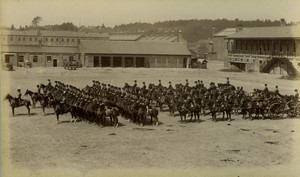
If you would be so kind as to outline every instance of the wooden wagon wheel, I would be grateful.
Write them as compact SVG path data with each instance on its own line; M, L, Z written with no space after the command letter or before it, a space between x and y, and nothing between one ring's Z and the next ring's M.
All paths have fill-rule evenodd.
M294 108L294 111L295 117L299 117L300 115L300 103L298 102Z
M295 109L294 109L296 105L296 102L292 100L288 102L287 102L285 106L285 108L289 108L286 110L288 116L291 117L295 117L296 116L295 111Z
M270 117L271 119L275 118L279 118L283 117L284 113L284 105L283 105L279 103L274 103L269 107L269 111Z

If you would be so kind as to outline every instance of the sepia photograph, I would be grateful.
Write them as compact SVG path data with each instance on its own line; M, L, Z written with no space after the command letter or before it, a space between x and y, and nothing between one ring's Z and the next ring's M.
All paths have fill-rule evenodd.
M57 177L148 176L177 177L202 176L211 177L228 176L232 177L261 176L295 177L300 175L300 21L300 0L42 0L0 0L0 21L1 99L0 103L1 119L1 148L0 177Z

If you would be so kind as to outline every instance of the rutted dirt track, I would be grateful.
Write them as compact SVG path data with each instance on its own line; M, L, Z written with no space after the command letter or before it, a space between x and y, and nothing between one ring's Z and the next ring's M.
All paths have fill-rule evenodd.
M10 151L12 164L16 167L37 170L37 169L62 167L75 169L85 173L91 170L101 168L194 168L211 166L216 167L246 167L251 166L268 167L280 165L286 166L300 162L295 158L296 148L296 141L300 131L295 125L299 125L299 119L264 120L242 120L240 116L233 116L234 120L230 123L225 121L212 122L209 116L201 117L203 121L199 123L180 124L178 116L174 117L169 116L168 112L161 112L158 119L161 123L158 127L149 125L142 127L127 121L119 116L122 126L117 128L111 127L100 128L96 125L83 122L69 123L70 115L68 114L61 117L62 124L57 125L53 109L46 109L47 115L43 117L41 108L32 109L32 117L27 117L25 108L17 108L15 117L3 117L9 121L10 139ZM18 68L13 72L4 72L3 76L9 77L8 83L10 88L6 85L2 92L16 95L16 89L21 87L23 94L26 89L36 90L37 83L46 83L48 78L65 82L81 88L95 80L123 87L125 81L132 85L135 78L140 85L143 81L148 82L157 83L159 78L166 86L169 80L175 84L189 79L191 86L195 80L203 80L207 86L211 81L225 83L226 77L230 77L231 83L238 86L243 86L245 90L249 91L255 88L263 88L263 83L268 83L271 90L278 85L282 93L293 94L293 90L300 85L300 81L290 81L278 79L279 76L253 73L236 73L220 72L221 64L215 62L216 68L205 70L170 69L134 69L130 68L106 69L81 69L74 71L68 71L61 68L51 69L36 68L30 69ZM8 104L2 102L6 109Z

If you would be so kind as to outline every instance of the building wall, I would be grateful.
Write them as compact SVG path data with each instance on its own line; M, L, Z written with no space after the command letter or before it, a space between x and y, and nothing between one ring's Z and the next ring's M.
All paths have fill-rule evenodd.
M184 58L188 58L189 57L179 56L144 56L126 55L121 55L122 59L122 67L124 67L124 58L128 57L132 57L133 59L133 66L131 67L135 67L136 66L135 62L136 64L137 57L143 57L145 62L145 67L154 68L182 68L183 66ZM114 56L118 56L116 55L104 55L98 54L100 55L94 55L88 54L85 56L85 60L84 62L86 67L95 67L94 64L94 56L99 57L100 68L102 66L101 59L102 56L109 56L111 60L112 60Z
M213 48L215 53L216 51L216 60L220 60L224 61L227 53L227 40L224 39L224 37L213 37Z

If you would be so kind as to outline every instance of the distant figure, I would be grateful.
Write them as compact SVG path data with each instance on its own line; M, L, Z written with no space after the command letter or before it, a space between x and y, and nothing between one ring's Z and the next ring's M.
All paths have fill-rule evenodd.
M21 96L22 98L21 89L17 89L18 95L18 97L17 97L19 100L20 102L22 100Z
M158 87L162 87L161 80L159 80L159 82Z
M298 89L295 89L295 97L297 101L299 100L299 96Z
M267 84L265 84L264 93L265 91L265 93L269 91L268 88Z
M134 85L133 86L134 88L137 87L137 80L134 80Z
M48 79L48 86L49 86L53 85L51 83L51 81L52 80Z
M227 77L226 81L227 79L226 84L229 85L230 85L229 77Z
M169 81L169 87L167 88L172 89L173 89L173 87L171 81Z
M186 87L190 86L189 85L188 79L186 79Z

